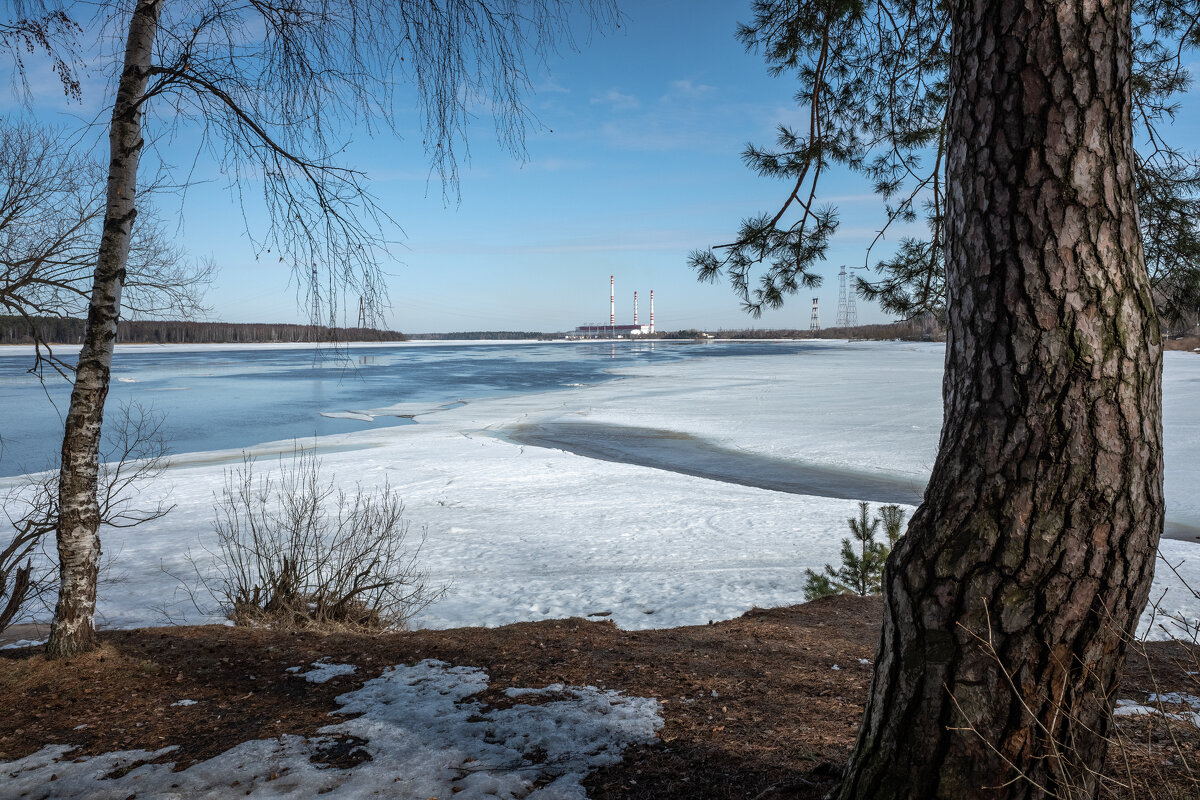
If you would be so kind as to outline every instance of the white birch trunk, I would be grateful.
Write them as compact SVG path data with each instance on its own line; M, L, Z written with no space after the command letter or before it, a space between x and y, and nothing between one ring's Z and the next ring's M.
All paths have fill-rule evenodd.
M94 620L100 543L98 533L100 514L96 493L101 430L133 224L136 215L137 173L142 146L141 109L149 75L153 45L157 31L161 0L138 0L130 22L124 65L115 100L110 131L110 159L105 216L82 350L79 357L63 439L59 485L60 513L57 530L57 547L60 565L60 592L47 650L48 658L64 658L96 647Z

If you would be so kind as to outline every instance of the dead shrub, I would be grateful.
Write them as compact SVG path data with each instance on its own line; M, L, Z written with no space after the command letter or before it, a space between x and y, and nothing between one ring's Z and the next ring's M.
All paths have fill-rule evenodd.
M310 451L295 450L289 462L281 458L277 474L257 475L254 457L246 456L239 468L226 472L226 482L215 506L217 543L215 575L203 581L229 618L239 625L294 626L339 626L376 630L404 628L411 617L443 594L429 585L427 573L417 563L425 535L411 541L402 500L389 485L370 491L358 486L349 494L322 477L321 460Z

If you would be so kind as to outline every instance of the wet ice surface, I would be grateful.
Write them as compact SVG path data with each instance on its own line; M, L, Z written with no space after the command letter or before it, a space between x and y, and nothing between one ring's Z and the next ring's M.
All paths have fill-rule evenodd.
M905 480L832 467L806 464L795 460L757 454L720 446L695 436L665 430L605 424L559 422L555 423L519 425L501 432L502 437L519 444L559 449L590 458L649 467L724 482L776 491L830 498L863 500L875 503L916 505L921 499L921 488L915 479Z
M797 343L776 348L763 343L755 355L729 355L616 367L610 380L581 387L484 398L447 408L440 402L381 405L365 412L419 413L417 424L305 440L318 445L326 470L346 490L390 483L402 495L413 534L428 530L422 558L436 584L449 586L447 596L414 619L417 626L499 625L516 621L606 612L622 628L671 627L733 617L753 607L801 603L805 570L836 562L847 519L858 511L846 477L910 491L909 512L933 465L941 420L940 384L945 350L940 345L891 343ZM167 518L138 528L103 532L105 556L113 567L101 587L101 620L120 627L162 623L162 611L183 622L217 621L194 608L174 577L194 574L184 554L189 548L205 568L205 551L215 546L211 525L214 494L242 453L238 450L188 454L142 495L148 500L161 495L177 506ZM1164 384L1168 524L1200 527L1200 356L1168 352ZM1163 541L1162 554L1180 569L1182 580L1160 564L1153 598L1165 590L1164 610L1200 618L1200 603L1183 585L1200 586L1200 548L1183 541ZM578 435L537 447L508 440L505 433L524 426L533 431L603 431L612 459L573 452ZM824 480L792 492L758 488L770 465L788 465ZM259 470L276 466L274 453L290 452L293 441L259 445ZM629 429L656 432L632 443L615 434Z
M915 477L901 478L810 464L723 447L692 435L663 430L606 424L576 423L521 424L497 434L518 444L560 449L590 458L642 466L752 487L817 497L864 500L872 503L916 505L922 501L925 481ZM1200 543L1200 527L1167 518L1164 529L1164 537Z

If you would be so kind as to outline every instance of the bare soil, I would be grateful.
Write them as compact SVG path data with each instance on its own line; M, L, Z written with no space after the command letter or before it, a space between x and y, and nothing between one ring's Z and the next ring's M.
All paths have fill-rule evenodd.
M1193 352L1200 350L1200 335L1190 335L1179 338L1164 338L1164 349L1169 350L1181 350Z
M630 748L621 763L590 776L587 785L592 798L820 798L835 785L853 744L869 681L882 611L879 598L836 597L792 607L752 611L737 619L704 626L634 632L622 631L609 622L574 619L517 624L495 629L473 628L374 635L278 631L210 626L104 632L100 651L64 662L46 662L37 649L0 651L0 761L21 757L54 742L78 746L80 755L177 745L169 759L184 767L250 739L309 733L328 723L335 696L355 689L390 665L432 658L487 670L491 682L484 701L502 702L502 689L560 683L597 686L659 699L665 723L653 745ZM1130 788L1116 790L1115 796L1148 797L1155 786L1169 785L1182 796L1198 796L1185 764L1200 764L1200 732L1191 724L1165 727L1160 718L1124 718L1118 726L1126 745L1112 748L1111 773ZM1160 643L1131 655L1119 697L1145 701L1148 691L1199 693L1195 674L1198 652L1179 643ZM312 685L284 671L325 657L359 666L357 673ZM184 698L203 702L184 708L170 706Z

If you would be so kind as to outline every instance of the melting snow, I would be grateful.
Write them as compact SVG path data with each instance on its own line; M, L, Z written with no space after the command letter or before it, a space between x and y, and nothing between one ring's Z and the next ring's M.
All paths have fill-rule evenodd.
M1164 717L1189 723L1200 728L1200 714L1195 711L1185 711L1174 713L1163 711L1160 706L1153 706L1141 704L1131 699L1117 699L1113 713L1115 717L1127 716L1160 715ZM1147 702L1152 703L1183 704L1191 705L1194 709L1200 707L1200 698L1196 698L1190 695L1181 695L1177 693L1170 693L1159 695L1151 693Z
M357 669L354 665L329 663L327 659L321 659L311 664L312 669L307 672L300 673L301 667L288 667L285 672L293 673L311 683L325 683L335 677L354 673Z
M515 696L548 696L556 699L495 710L469 698L487 689L488 677L483 670L427 660L412 666L393 666L358 690L336 698L345 714L361 714L357 718L323 728L313 737L290 736L245 742L205 762L174 773L168 758L174 747L153 751L124 751L73 760L68 746L48 746L28 757L3 764L5 797L74 798L121 800L135 794L144 797L226 798L236 780L238 796L278 798L316 797L357 798L372 795L403 798L528 798L532 800L577 800L587 797L580 782L594 769L618 762L626 745L651 742L662 723L656 700L624 696L592 687L552 686L539 690L518 690ZM354 766L342 770L321 762L332 753L347 755Z
M44 639L34 640L21 639L6 644L0 645L0 650L11 649L16 649L29 647L42 646L46 644L48 640Z

